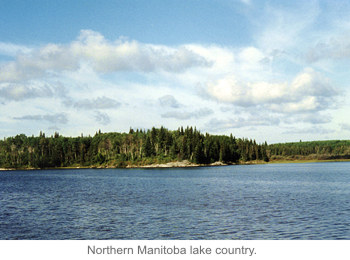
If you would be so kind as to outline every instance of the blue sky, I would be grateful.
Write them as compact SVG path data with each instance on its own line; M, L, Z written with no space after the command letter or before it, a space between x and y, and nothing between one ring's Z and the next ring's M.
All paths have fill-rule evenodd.
M349 111L350 49L350 4L346 1L276 1L239 0L135 1L0 1L0 137L6 137L18 134L37 135L41 130L48 134L58 132L69 137L82 134L93 134L99 129L105 132L114 131L128 131L130 127L137 128L165 127L172 129L188 125L195 126L202 131L217 134L232 134L238 137L254 138L259 142L278 142L308 140L349 139L350 129Z
M1 30L1 36L8 41L20 43L38 43L57 42L62 43L72 41L82 29L88 29L99 32L109 39L115 39L121 36L125 36L143 42L161 44L176 44L200 42L230 44L239 42L239 38L243 40L249 36L245 30L250 22L244 19L244 15L239 11L246 7L231 1L215 1L199 0L189 1L185 0L167 1L152 0L146 1L97 1L93 0L75 1L66 0L58 1L15 1L2 1L0 13L3 21L0 26Z

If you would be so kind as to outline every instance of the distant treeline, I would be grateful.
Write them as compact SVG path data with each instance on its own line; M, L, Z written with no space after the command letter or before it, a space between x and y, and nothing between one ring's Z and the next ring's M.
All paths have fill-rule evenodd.
M268 155L272 160L277 159L305 159L320 160L343 159L350 159L350 140L331 140L329 141L323 141L301 142L287 143L273 144L269 145L268 150Z
M224 163L241 163L259 160L267 162L271 160L315 160L350 159L350 141L342 140L284 143L267 145L267 143L257 144L255 140L243 138L236 138L232 136L203 134L195 128L190 127L184 128L182 127L174 131L162 127L149 130L130 129L129 133L119 133L115 132L107 133L96 132L95 136L65 137L56 132L53 136L46 137L44 133L40 132L39 136L27 136L22 134L0 140L0 168L40 168L63 167L125 167L129 165L138 166L152 164L186 160L199 164L208 164L220 161Z
M208 164L218 161L226 163L232 163L260 160L268 161L267 144L257 144L255 140L238 138L232 136L203 134L191 127L183 128L173 131L162 127L149 130L130 129L129 133L102 133L98 131L94 136L64 137L57 133L47 138L41 131L39 136L28 137L23 134L12 137L6 138L0 142L0 168L38 168L84 166L88 167L95 166L124 167L128 165L145 165L155 163L162 163L186 160L199 164Z

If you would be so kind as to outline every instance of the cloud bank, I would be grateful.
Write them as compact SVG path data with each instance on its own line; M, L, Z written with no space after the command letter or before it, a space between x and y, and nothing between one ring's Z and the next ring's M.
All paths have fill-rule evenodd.
M38 49L22 52L16 56L16 60L0 66L0 82L19 81L38 78L62 71L73 71L78 69L81 63L89 63L97 73L107 73L125 71L150 72L159 70L178 73L193 67L206 67L211 65L207 60L193 52L184 46L175 47L171 47L160 45L144 44L134 41L130 41L118 40L114 42L107 41L100 33L89 30L82 30L77 39L68 45L48 44Z
M298 74L291 82L274 83L261 81L262 82L241 82L237 80L235 76L229 76L216 81L207 83L207 93L213 98L221 102L230 103L243 107L262 106L271 111L283 113L296 113L318 111L328 109L335 97L339 94L331 84L329 80L318 73L311 69L305 69L302 73Z
M287 36L288 44L282 39L273 46L268 44L269 36L274 36L274 32L281 32L279 28L272 29L273 24L268 22L269 31L263 31L255 37L259 42L240 47L224 46L213 44L186 44L175 46L149 44L121 38L114 41L108 40L98 32L83 29L76 39L66 44L47 44L43 46L30 47L0 43L0 51L11 58L0 62L0 104L4 111L0 117L3 121L7 112L17 108L20 116L10 117L15 121L47 122L55 124L64 124L68 127L74 122L76 129L82 126L94 128L94 132L101 125L113 131L112 126L121 124L125 130L135 124L144 126L162 125L165 121L171 129L185 123L222 133L233 129L251 129L255 127L272 127L304 125L301 129L309 129L308 125L326 125L332 123L333 118L330 111L339 107L339 98L343 93L328 76L332 75L312 64L327 59L335 60L348 55L346 40L341 43L329 43L320 45L313 51L305 47L298 58L292 57L290 50L294 47L293 39ZM313 17L306 21L302 21L291 31L294 38L309 26L317 15L316 11ZM293 16L285 17L274 9L270 11L287 26L292 21ZM33 114L29 114L23 106L31 106ZM56 114L51 115L46 112L54 107ZM343 124L341 129L348 131L347 125ZM330 130L317 132L321 134L328 134ZM325 50L329 50L327 55L321 55ZM12 106L5 109L6 103Z

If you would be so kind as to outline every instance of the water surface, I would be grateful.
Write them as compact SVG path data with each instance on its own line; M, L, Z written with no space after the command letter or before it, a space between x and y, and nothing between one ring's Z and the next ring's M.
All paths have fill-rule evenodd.
M0 171L0 239L166 239L350 239L350 163L346 162L331 163L281 164L162 169L92 169L13 171Z

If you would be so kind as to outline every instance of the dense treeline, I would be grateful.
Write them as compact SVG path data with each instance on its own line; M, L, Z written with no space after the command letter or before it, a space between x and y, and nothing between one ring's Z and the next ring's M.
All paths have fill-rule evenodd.
M209 164L218 161L226 163L236 163L240 161L262 160L269 161L266 151L267 144L258 144L253 140L237 138L231 136L203 134L189 126L185 129L181 128L175 131L171 131L162 127L149 130L136 130L130 129L130 133L105 133L97 132L94 136L64 137L56 133L52 136L48 137L43 133L36 137L22 134L0 141L0 168L36 168L82 166L97 166L124 167L128 165L142 165L186 160L199 164Z
M271 159L314 159L318 160L341 159L350 159L350 141L346 140L333 140L329 141L323 141L301 142L288 143L272 144L268 146L268 154Z

